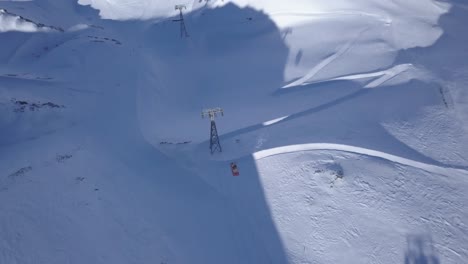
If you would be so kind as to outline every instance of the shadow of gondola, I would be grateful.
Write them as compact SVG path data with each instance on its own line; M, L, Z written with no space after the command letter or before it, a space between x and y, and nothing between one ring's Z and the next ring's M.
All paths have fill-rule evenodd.
M405 257L404 264L440 264L439 258L438 258L433 246L433 242L431 236L426 234L427 235L407 235L407 249L405 253Z

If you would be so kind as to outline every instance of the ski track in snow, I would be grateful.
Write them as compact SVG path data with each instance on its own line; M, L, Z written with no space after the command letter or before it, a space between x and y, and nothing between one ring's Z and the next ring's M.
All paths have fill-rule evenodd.
M338 58L342 56L344 54L353 46L356 41L368 28L365 29L360 31L355 38L350 41L344 45L335 53L329 56L323 60L313 68L305 75L299 79L283 87L284 88L290 88L296 86L304 85L306 82L312 78L327 66Z
M466 181L468 175L468 171L465 170L438 166L424 163L408 159L383 152L364 148L347 145L327 143L313 143L309 144L291 145L259 151L253 154L254 159L258 160L277 155L306 151L321 150L341 151L359 154L384 159L393 162L421 169L429 172L452 177L458 177Z
M373 81L365 86L364 88L375 88L381 85L390 80L396 76L408 70L412 67L412 64L401 64L393 67L387 70L374 73L375 74L380 75L381 77ZM362 74L358 75L352 75L347 77L343 77L340 79L348 79L355 78L353 79L370 77L372 76L367 76L367 74Z
M381 71L372 72L366 73L362 73L347 75L337 77L318 81L308 82L301 83L300 85L316 84L321 83L332 81L345 80L356 80L370 78L377 78L372 81L364 86L364 88L375 88L380 86L402 73L403 73L415 67L413 65L408 63L409 64L402 64L396 65L388 69ZM283 88L289 88L288 86Z
M373 14L364 12L354 11L338 11L334 12L322 12L318 13L296 12L285 12L271 13L270 16L296 16L303 17L326 18L337 18L345 16L363 17L367 17L381 21L387 24L388 24L392 23L392 19L388 17L381 15Z

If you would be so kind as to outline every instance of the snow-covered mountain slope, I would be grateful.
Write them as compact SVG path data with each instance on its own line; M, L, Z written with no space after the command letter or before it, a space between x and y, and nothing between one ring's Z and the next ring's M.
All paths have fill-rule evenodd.
M468 6L461 1L294 0L289 2L264 0L187 1L184 16L189 38L181 38L177 12L174 7L179 1L120 0L116 1L73 0L4 1L0 1L0 173L0 263L168 263L464 263L468 261L468 193L468 101L468 53L464 26L468 21ZM200 117L202 108L223 107L225 115L216 119L223 152L209 155L209 121ZM241 176L232 178L229 163L236 162Z

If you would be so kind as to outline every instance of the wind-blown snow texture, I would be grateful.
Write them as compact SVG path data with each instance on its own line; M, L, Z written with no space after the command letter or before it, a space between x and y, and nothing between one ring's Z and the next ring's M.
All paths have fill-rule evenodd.
M468 5L462 1L294 0L186 1L185 20L190 38L181 39L174 5L180 1L142 0L44 0L24 1L0 0L0 263L12 264L153 263L163 264L194 263L402 263L407 264L468 263L468 90L468 56L467 43ZM226 115L217 119L223 153L208 154L209 121L200 118L201 108L222 107ZM241 176L232 178L229 163L236 162Z

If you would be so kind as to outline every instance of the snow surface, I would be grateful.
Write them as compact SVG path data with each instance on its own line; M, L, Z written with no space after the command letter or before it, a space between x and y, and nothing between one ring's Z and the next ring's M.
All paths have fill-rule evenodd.
M14 264L151 263L402 263L407 264L468 263L468 92L467 5L463 1L291 0L174 1L148 0L46 0L20 1L0 0L0 263ZM223 107L225 115L216 119L223 152L209 155L209 121L200 117L202 108ZM174 4L185 4L184 17L190 37L181 39ZM229 164L236 161L241 176L232 178Z

